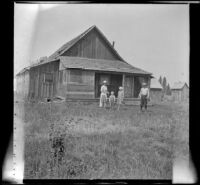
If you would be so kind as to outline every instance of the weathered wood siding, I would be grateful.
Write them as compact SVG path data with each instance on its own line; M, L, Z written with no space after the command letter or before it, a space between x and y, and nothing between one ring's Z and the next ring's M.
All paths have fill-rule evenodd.
M102 59L117 60L121 60L114 53L105 43L105 42L99 34L94 30L91 32L85 37L77 43L70 49L61 55L66 56L73 56L89 58Z
M182 91L182 100L184 101L188 101L189 99L189 89L185 84Z
M174 89L172 90L172 94L174 101L189 101L189 89L186 85L181 89Z
M152 103L157 103L161 102L162 98L162 89L157 89L153 88L151 89L150 90L150 98Z
M46 64L31 68L30 71L30 78L29 93L29 97L32 98L41 99L46 98L50 98L56 95L57 89L58 80L58 76L59 62L53 62ZM52 82L47 82L45 79L47 74L53 75L52 76Z
M88 71L80 70L80 73L81 83L77 82L71 82L70 79L70 71L74 70L72 69L66 69L59 73L62 75L62 80L59 80L58 95L62 96L68 99L78 98L79 99L87 99L94 98L95 92L95 84L94 86L95 73L91 71Z
M125 75L124 84L124 97L127 98L132 98L133 97L134 87L134 77L131 75Z
M25 72L16 77L16 92L20 95L22 96L20 97L26 98L28 96L29 88L29 79L30 81L29 75L29 71L25 71Z

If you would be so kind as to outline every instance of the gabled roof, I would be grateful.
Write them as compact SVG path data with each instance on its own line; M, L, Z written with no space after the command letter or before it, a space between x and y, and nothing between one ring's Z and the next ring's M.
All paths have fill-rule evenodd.
M100 30L94 25L95 26L93 26L89 28L85 31L73 39L66 43L62 46L55 52L51 55L50 54L49 59L55 59L59 56L61 55L68 50L79 41L83 38L89 33L93 30L95 29L102 37L103 39L111 49L114 53L120 60L124 61L123 59L113 47L111 44Z
M151 80L150 89L161 89L162 91L163 88L160 83L156 78L152 78Z
M179 90L183 88L185 85L189 88L189 87L186 82L178 82L174 83L174 84L171 89L174 90L178 90L179 88Z
M150 75L152 74L141 69L134 67L129 64L119 60L113 60L95 59L91 59L87 58L75 57L61 56L59 57L61 64L61 68L69 68L90 70L101 71L121 72L127 73L142 74Z
M112 71L129 73L142 74L147 74L151 77L152 73L150 73L141 69L134 67L125 61L117 52L101 31L95 26L92 26L84 32L70 41L65 44L61 47L49 57L44 59L44 61L32 64L25 70L38 66L43 65L47 63L60 60L65 68L75 68L92 70L107 71ZM69 49L88 34L90 32L95 29L96 30L111 49L115 55L120 59L118 60L112 60L96 59L82 58L78 57L60 56ZM17 74L18 75L24 72L24 71L21 72Z

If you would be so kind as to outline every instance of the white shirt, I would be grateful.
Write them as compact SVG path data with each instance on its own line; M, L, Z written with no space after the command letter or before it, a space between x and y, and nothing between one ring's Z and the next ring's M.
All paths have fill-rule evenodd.
M142 95L147 95L148 99L149 97L149 89L145 87L144 87L142 88L141 89L139 95L140 98L141 96Z
M106 94L107 92L107 86L103 85L101 87L101 93Z

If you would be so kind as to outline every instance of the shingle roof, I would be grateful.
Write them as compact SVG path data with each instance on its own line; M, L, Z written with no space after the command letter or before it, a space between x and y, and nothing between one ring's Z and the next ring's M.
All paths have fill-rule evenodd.
M51 59L53 59L57 57L61 54L61 52L65 50L65 51L69 49L71 47L86 34L93 28L93 26L91 27L81 34L71 40L63 45L51 55L48 57Z
M63 67L66 68L71 68L82 69L91 70L104 71L121 72L139 74L147 74L151 75L152 74L141 69L134 67L129 64L122 61L116 60L111 60L97 59L93 59L76 57L60 56L59 58Z
M163 88L160 83L156 78L155 78L151 79L151 81L150 88L153 89L163 89Z
M51 55L50 54L49 59L55 59L59 56L65 52L69 49L81 39L85 36L91 31L94 29L96 29L98 33L102 36L104 40L112 50L118 57L120 60L124 61L120 55L118 53L112 46L111 44L107 39L103 33L94 25L95 26L93 26L89 28L85 31L73 39L66 43L62 46L55 52Z
M174 89L182 89L184 86L185 85L188 87L187 83L183 82L178 82L174 83L174 84L171 89L173 90Z

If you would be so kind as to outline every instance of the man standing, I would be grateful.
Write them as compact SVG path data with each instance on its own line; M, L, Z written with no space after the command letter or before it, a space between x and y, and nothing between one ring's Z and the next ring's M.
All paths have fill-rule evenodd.
M149 89L147 88L147 84L146 83L142 83L142 87L139 94L140 102L140 108L142 112L142 109L144 106L146 111L147 109L147 101L149 98Z
M108 82L104 81L103 80L103 85L101 87L100 101L100 105L98 106L102 107L106 107L107 95L107 88L106 83Z

